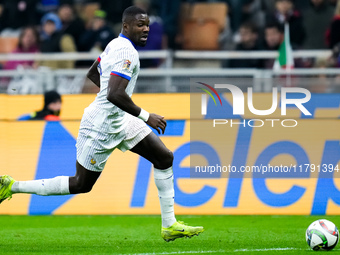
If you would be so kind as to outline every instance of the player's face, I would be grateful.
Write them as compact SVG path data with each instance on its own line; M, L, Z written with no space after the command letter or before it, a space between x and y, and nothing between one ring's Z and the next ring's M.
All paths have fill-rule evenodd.
M129 37L135 45L144 47L146 44L148 36L149 30L149 22L150 24L149 18L147 14L138 14L137 16L136 14L136 19L132 21L129 27Z

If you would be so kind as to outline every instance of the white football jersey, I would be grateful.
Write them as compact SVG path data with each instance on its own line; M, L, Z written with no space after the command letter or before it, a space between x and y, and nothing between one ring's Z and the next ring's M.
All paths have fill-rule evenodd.
M105 49L98 58L99 63L98 67L98 71L100 74L100 91L97 95L95 103L109 109L115 110L116 106L107 100L107 89L109 80L111 75L115 75L123 77L129 81L128 85L126 89L126 93L131 97L136 83L137 77L139 73L140 66L138 53L133 44L128 38L121 34L117 38L113 39L106 47Z
M140 69L139 56L134 44L124 35L120 34L119 37L112 40L98 58L99 63L98 67L98 71L100 74L100 90L95 99L87 109L87 111L90 111L94 121L94 125L99 127L101 125L109 125L108 129L115 133L124 128L124 115L128 114L107 100L107 93L108 83L111 75L117 75L129 80L126 90L126 92L131 98Z

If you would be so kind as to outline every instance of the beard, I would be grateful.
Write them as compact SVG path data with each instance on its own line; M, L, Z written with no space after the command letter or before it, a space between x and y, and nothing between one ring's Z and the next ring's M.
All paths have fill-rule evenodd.
M137 44L137 46L144 47L146 46L147 42L148 41L143 42L139 41Z

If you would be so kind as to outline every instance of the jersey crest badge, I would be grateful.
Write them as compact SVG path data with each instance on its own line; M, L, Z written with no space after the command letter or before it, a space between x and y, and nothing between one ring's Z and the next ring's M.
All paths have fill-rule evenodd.
M131 61L127 60L125 60L123 65L123 69L128 70L129 70L131 63Z

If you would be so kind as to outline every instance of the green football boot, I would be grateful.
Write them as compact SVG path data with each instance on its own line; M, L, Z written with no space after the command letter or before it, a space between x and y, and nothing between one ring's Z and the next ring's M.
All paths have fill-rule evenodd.
M161 234L162 238L167 242L172 241L178 238L187 237L191 238L193 236L197 235L197 236L204 231L203 227L202 226L198 226L194 227L186 225L183 221L178 221L168 228L162 227Z
M0 176L0 203L1 203L8 198L9 200L12 198L12 194L11 189L12 186L15 181L12 177L7 175L2 175L4 176Z

